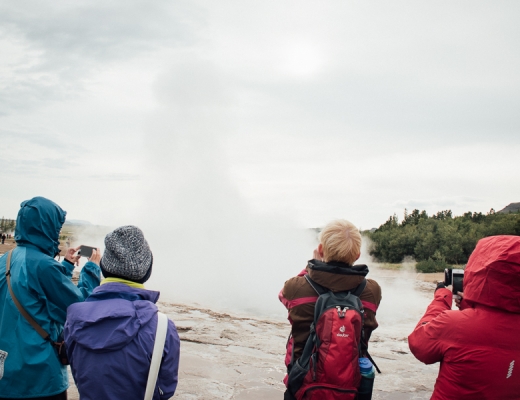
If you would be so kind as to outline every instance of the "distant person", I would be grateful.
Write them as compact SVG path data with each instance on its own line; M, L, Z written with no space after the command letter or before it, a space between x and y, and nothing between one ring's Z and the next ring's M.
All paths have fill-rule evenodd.
M480 240L470 257L464 273L462 299L459 310L452 310L452 293L442 282L438 284L432 301L424 315L408 338L410 349L417 359L427 364L440 363L440 368L431 399L445 400L514 399L520 398L520 310L520 236L492 236Z
M318 247L314 250L313 259L307 262L307 267L297 276L287 280L279 296L280 300L288 310L288 318L291 323L291 333L287 348L285 362L289 371L301 356L310 333L310 328L314 319L315 305L318 295L305 276L325 289L334 293L350 291L360 288L361 292L359 296L364 308L364 342L361 347L366 351L372 331L378 327L376 319L376 312L382 298L380 285L375 280L365 278L369 271L367 265L353 265L361 253L361 236L359 231L351 222L344 220L337 220L328 224L320 234ZM293 399L295 394L287 390L284 399ZM343 368L338 363L336 368ZM359 369L356 364L357 372L359 377Z
M105 239L105 250L101 263L102 274L106 277L86 301L69 307L65 329L65 339L73 376L82 400L135 399L143 399L144 397L158 320L158 309L155 304L159 297L159 292L146 290L143 285L150 277L152 271L153 255L141 230L134 226L123 226L108 234ZM177 386L180 344L176 328L172 321L168 321L166 340L153 399L167 399L173 396Z
M6 238L6 234L4 232L1 236L1 242L3 246L4 243Z
M43 197L36 197L22 203L17 219L15 234L17 247L0 257L0 399L24 398L47 399L67 399L68 377L67 368L60 363L56 350L52 343L57 341L65 321L67 307L74 303L83 301L100 282L100 269L98 265L101 255L97 250L81 270L78 286L74 285L71 280L74 265L78 260L77 249L69 249L62 263L57 262L54 257L59 254L59 232L65 220L66 213L58 205ZM15 304L9 290L6 274L7 261L10 255L10 282L12 290L19 303L32 319L50 336L47 341L43 338L21 313Z

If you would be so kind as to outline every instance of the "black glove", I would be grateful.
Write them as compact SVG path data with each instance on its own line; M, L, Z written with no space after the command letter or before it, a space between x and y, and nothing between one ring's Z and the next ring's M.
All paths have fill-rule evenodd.
M444 282L438 282L435 290L436 291L441 288L446 288L446 286Z

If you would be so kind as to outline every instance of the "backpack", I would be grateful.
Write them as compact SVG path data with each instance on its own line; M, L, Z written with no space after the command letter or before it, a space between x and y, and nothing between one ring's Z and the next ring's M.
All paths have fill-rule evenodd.
M364 310L359 296L363 291L366 285L366 279L356 288L347 292L332 292L313 281L309 276L305 274L305 278L319 296L315 305L314 320L310 328L310 333L301 356L295 363L291 362L288 367L287 389L290 395L297 400L352 400L356 399L361 378L358 360L362 352L366 350L363 331L364 315Z

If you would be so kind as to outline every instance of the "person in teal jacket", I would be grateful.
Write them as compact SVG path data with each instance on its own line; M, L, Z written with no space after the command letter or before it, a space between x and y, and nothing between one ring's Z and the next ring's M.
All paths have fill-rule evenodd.
M68 305L85 300L100 282L99 251L94 251L92 256L82 269L78 285L74 285L71 280L74 264L80 257L75 255L77 249L68 249L64 261L60 263L53 258L59 254L59 234L67 213L53 202L43 197L36 197L22 203L17 219L15 234L17 246L12 252L10 265L12 289L18 300L28 313L50 336L50 340L44 340L22 315L16 307L10 294L5 276L7 253L0 258L0 400L7 399L33 398L58 400L67 398L68 379L67 368L60 363L56 351L51 342L56 341L62 332Z

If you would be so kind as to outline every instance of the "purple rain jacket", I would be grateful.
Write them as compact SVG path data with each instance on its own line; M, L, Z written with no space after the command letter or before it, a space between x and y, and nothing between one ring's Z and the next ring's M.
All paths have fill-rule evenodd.
M64 329L65 342L73 376L82 400L127 399L143 400L145 391L157 327L157 307L154 303L159 299L159 292L135 288L122 283L104 283L94 290L85 302L71 305L67 311L67 319ZM153 400L172 398L177 385L180 345L178 334L174 324L170 319L161 365Z

